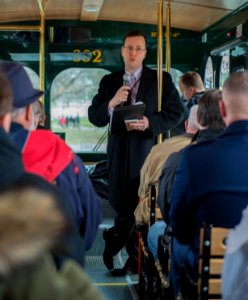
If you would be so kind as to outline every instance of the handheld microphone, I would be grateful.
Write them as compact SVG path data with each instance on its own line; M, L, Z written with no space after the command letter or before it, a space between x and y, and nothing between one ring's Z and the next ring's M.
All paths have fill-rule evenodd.
M130 85L131 77L129 74L125 73L124 72L123 79L123 86L129 86Z
M123 86L130 86L131 78L131 76L129 74L125 73L124 72L123 79ZM122 106L125 104L122 102L121 105Z

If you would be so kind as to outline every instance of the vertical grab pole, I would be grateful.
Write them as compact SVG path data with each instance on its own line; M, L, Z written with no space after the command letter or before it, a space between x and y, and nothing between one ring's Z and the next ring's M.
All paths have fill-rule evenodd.
M162 99L163 77L163 28L163 0L157 0L158 8L158 30L157 49L157 68L158 88L158 112L160 112L161 111ZM163 138L162 133L158 135L157 139L157 143L162 143Z
M166 71L169 72L170 72L171 66L171 37L170 33L171 29L171 5L170 0L168 1L166 1L166 61Z
M171 5L170 0L169 0L167 1L166 2L166 39L166 56L165 60L166 64L165 63L165 68L168 73L170 73L171 69ZM168 137L169 139L170 135L170 130L168 130L167 138Z
M45 89L45 16L44 5L43 0L37 0L39 6L40 12L40 30L39 49L39 69L40 85L40 89L44 91ZM43 104L44 102L44 97L42 96L41 100Z

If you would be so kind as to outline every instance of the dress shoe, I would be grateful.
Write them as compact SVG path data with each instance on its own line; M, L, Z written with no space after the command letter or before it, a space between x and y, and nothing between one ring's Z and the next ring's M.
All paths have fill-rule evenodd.
M105 246L103 254L103 261L105 265L108 268L106 269L112 270L114 268L113 255L111 249L111 248L108 244L107 240L108 240L107 234L107 230L105 229L103 232L103 238L105 241Z

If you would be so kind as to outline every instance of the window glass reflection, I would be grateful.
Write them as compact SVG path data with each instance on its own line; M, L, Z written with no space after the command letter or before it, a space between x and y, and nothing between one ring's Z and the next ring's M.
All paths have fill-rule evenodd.
M227 51L222 58L221 63L220 74L220 76L219 85L221 89L223 85L225 80L229 77L230 71L230 58L229 51Z
M213 67L212 58L210 57L208 57L205 70L204 79L204 85L206 90L211 89L215 88L214 87L214 76Z
M91 103L94 96L97 92L100 80L106 74L110 72L103 69L92 69L70 68L57 75L52 84L51 89L51 128L54 132L63 133L66 141L76 153L95 151L106 152L106 142L107 144L106 133L107 127L99 128L91 124L88 119L88 108ZM103 137L105 137L100 145L96 148L98 141Z

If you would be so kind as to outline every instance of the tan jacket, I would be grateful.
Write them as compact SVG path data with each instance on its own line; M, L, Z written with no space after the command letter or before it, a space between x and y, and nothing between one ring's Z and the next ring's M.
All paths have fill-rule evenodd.
M191 141L191 137L186 135L182 135L180 136L176 136L166 140L163 143L155 145L151 150L146 159L142 167L140 174L140 184L138 192L141 201L137 207L134 213L135 215L136 223L144 223L148 224L150 217L150 203L149 201L150 197L150 193L149 186L154 183L158 192L158 183L162 168L166 160L171 153L176 152L189 145ZM156 213L156 219L162 219L161 212L157 206Z

